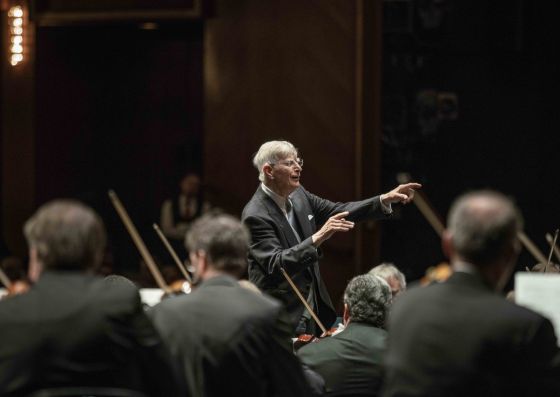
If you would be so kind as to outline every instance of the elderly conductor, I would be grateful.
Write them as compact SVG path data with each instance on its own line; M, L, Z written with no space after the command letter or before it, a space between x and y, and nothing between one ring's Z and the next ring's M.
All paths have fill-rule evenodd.
M414 190L422 186L416 183L403 184L387 193L361 201L345 203L335 203L316 196L304 189L300 184L303 161L298 155L297 149L288 141L269 141L262 145L252 161L259 172L260 185L252 198L243 210L242 219L252 233L249 257L249 279L265 292L281 300L286 306L297 334L306 333L316 333L317 329L307 312L282 275L280 269L285 269L324 325L329 326L334 322L336 315L331 300L321 277L318 264L320 245L334 234L351 230L356 221L386 218L391 212L391 204L399 202L407 203L413 198Z

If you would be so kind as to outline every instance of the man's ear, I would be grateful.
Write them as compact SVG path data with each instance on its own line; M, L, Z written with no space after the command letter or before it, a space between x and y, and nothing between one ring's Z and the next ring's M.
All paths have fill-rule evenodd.
M29 262L28 277L33 283L37 282L41 275L43 271L43 264L39 261L37 252L37 248L29 248Z
M263 173L270 179L274 179L273 175L272 174L273 167L268 163L266 163L263 167Z
M346 327L347 326L350 320L350 314L348 305L345 303L344 302L343 319L343 323Z
M196 263L195 267L198 274L199 278L203 279L208 270L208 262L206 254L207 253L202 250L197 250L194 254L196 258Z
M442 250L447 259L449 259L449 260L453 257L454 253L454 249L451 232L446 229L445 229L442 234L441 244L442 248Z

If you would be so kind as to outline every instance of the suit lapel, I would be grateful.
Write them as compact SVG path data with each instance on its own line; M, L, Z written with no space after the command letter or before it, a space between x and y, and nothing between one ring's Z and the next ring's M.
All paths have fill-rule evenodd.
M300 227L303 234L302 241L312 235L314 231L313 231L310 220L308 217L313 215L312 211L306 201L301 198L300 190L299 189L294 192L291 198L293 206L293 210L295 214Z
M297 245L299 243L287 219L284 215L282 211L274 201L259 187L258 189L259 195L270 216L275 222L279 227L288 243L290 247Z

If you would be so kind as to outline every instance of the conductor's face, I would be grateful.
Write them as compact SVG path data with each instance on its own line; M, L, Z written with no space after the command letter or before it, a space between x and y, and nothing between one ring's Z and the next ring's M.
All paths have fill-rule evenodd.
M286 197L300 186L300 179L303 163L302 159L291 156L270 164L271 168L270 173L271 177L270 180L271 188L279 195Z

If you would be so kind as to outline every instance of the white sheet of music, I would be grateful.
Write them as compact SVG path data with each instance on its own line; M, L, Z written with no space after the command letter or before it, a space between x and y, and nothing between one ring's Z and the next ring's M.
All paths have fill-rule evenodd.
M515 300L517 304L531 309L549 318L553 324L560 345L560 274L542 273L516 272L515 277Z

